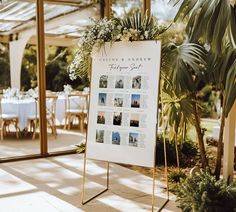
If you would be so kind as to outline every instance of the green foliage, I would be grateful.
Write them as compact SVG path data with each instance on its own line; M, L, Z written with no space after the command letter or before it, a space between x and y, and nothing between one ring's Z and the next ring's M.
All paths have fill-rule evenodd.
M10 70L9 57L8 46L5 45L0 43L0 90L5 89L10 86Z
M209 118L209 117L214 118L219 118L220 112L221 111L217 111L217 105L220 100L220 92L218 92L212 89L216 89L210 84L206 84L197 94L197 98L201 108L202 108L201 113L201 117L204 118L204 117Z
M180 183L187 178L187 176L183 170L181 169L173 169L175 170L171 170L168 174L168 178L169 186L170 191L174 193L174 194L178 191Z
M37 85L37 50L36 46L31 45L27 45L25 49L23 58L22 62L21 75L21 90L27 91L28 90L31 88L35 88Z
M196 144L192 141L188 140L184 141L180 144L178 145L180 161L180 165L183 167L195 165L196 161L197 152L198 152ZM168 165L176 165L176 156L175 143L167 138L165 139L166 143L167 161ZM160 165L164 165L164 140L162 136L158 136L157 140L156 153L156 163Z
M173 134L177 134L182 132L183 128L183 125L189 123L187 122L192 122L192 116L193 110L191 102L193 100L186 95L177 95L174 91L173 85L171 83L167 83L167 81L165 81L163 86L162 89L162 94L161 99L162 97L163 110L162 112L164 117L167 117L167 121L161 120L164 126L164 130L170 127L170 131L169 138L173 139Z
M168 180L170 183L177 184L181 182L181 181L186 179L187 177L187 176L183 170L181 169L175 169L171 171L168 176Z
M200 41L211 45L214 52L221 52L223 48L223 42L226 31L229 30L232 36L232 40L235 44L236 38L236 27L235 4L233 1L225 0L183 0L183 1L175 18L175 22L179 17L185 17L189 14L189 20L187 25L186 30L192 42L198 42Z
M193 176L189 177L179 185L177 193L177 201L181 209L185 212L195 211L198 212L229 212L236 211L236 185L234 184L227 185L224 181L221 180L217 181L215 177L206 172L202 172L198 173Z
M133 14L124 18L113 18L109 20L106 18L97 21L93 19L93 24L88 27L87 28L84 33L80 40L78 51L75 56L73 61L70 65L68 71L71 79L76 79L79 75L79 77L83 77L88 74L91 64L91 57L92 51L100 49L105 42L111 42L111 44L116 41L129 41L150 40L154 40L158 38L159 34L163 33L166 28L158 24L156 18L152 16L142 15L139 11Z
M85 76L83 79L79 78L73 81L69 77L67 71L67 67L71 59L71 54L73 53L73 49L69 48L53 46L47 46L46 49L46 89L53 91L63 91L65 84L69 84L75 89L83 90L83 88L89 86L89 81ZM31 45L27 45L25 50L22 64L21 77L21 90L27 90L33 88L37 86L37 57L36 46Z
M165 75L171 78L173 82L174 87L176 95L182 92L195 92L200 81L204 76L204 68L206 65L206 53L203 47L199 45L192 43L185 43L179 46L173 43L170 43L162 47L162 69Z
M224 98L223 108L223 112L227 118L227 116L235 101L236 97L236 49L233 48L228 45L224 50L223 49L222 55L218 55L214 54L211 50L208 54L208 64L209 64L208 68L209 82L216 87L216 89L220 90Z
M86 148L86 144L84 143L82 143L74 146L78 147L77 148L76 152L80 154L85 152Z

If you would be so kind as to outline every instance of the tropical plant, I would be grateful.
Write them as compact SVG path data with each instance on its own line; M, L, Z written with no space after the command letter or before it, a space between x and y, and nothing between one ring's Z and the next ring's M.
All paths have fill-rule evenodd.
M200 108L198 102L197 95L206 76L205 70L206 64L206 53L203 47L196 44L189 43L185 43L180 46L176 46L176 45L172 43L164 46L162 53L162 73L164 81L164 88L167 88L165 93L168 93L168 88L172 94L169 98L169 102L173 101L172 102L171 114L176 114L174 115L181 114L184 119L191 122L195 127L197 133L198 139L199 149L203 168L206 168L208 165L205 148L204 139L204 132L201 128L200 121ZM175 106L182 101L182 103L178 113L177 112ZM173 117L168 116L167 118L175 122ZM182 117L178 117L177 121L179 119ZM175 101L177 97L178 101Z
M229 186L224 180L218 180L213 176L207 172L201 171L200 173L196 173L195 175L187 177L185 180L180 183L177 190L176 190L178 206L185 212L195 211L198 212L216 212L214 211L223 212L229 212L236 211L236 185L232 182Z
M221 125L218 145L216 165L215 170L215 174L218 180L220 175L222 154L223 150L223 136L225 120L235 101L236 97L236 69L235 71L236 63L235 53L236 33L236 0L183 0L179 10L175 18L175 21L181 17L183 18L189 16L186 32L188 33L190 41L193 42L205 44L209 50L208 62L211 70L211 74L214 76L213 80L216 87L221 91L223 98L223 110L221 120ZM177 0L178 3L181 0Z
M161 117L167 120L162 120L164 132L166 135L167 128L169 131L169 137L170 139L175 141L176 155L177 162L177 166L180 167L179 155L178 144L178 135L182 135L184 132L184 126L188 124L188 122L191 122L193 110L192 112L191 98L190 100L187 95L179 95L178 97L174 91L173 86L171 82L167 83L168 81L166 78L164 81L163 79L163 84L161 94L161 104L163 105L162 112L163 116Z

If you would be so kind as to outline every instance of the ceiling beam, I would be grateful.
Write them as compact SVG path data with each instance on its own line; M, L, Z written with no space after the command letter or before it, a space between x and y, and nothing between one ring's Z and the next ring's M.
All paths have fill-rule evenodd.
M61 46L65 47L75 45L74 39L69 38L57 37L45 36L45 45ZM32 36L28 42L28 44L36 45L37 40L36 37L37 36Z
M44 3L49 4L60 5L64 5L78 7L87 6L91 4L93 4L91 3L93 2L88 0L88 3L85 4L83 1L79 0L44 0ZM36 0L16 0L20 2L25 2L36 3Z
M65 47L75 45L76 43L76 38L74 37L66 37L68 38L62 37L54 37L49 35L45 35L45 44L48 45L61 46ZM0 43L9 43L11 41L10 36L0 36ZM37 36L32 36L28 42L28 44L36 45L37 42L36 37Z
M3 23L21 23L19 24L24 23L28 22L29 21L17 20L10 20L4 19L0 19L0 22Z

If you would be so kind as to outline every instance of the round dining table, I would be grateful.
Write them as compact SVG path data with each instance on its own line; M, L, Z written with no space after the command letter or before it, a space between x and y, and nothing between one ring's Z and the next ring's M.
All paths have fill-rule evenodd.
M22 131L28 127L28 117L36 114L36 106L34 98L22 99L10 98L8 99L6 98L2 100L2 113L5 114L12 114L17 115L19 120L18 125L19 129ZM62 125L64 124L66 105L66 97L63 95L59 95L56 104L56 125Z

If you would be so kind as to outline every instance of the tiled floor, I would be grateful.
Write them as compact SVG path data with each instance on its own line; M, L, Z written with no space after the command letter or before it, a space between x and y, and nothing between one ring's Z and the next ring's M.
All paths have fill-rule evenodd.
M36 140L32 140L32 136L28 135L28 136L23 135L20 139L16 139L15 135L14 133L6 135L2 141L0 139L0 158L5 158L9 157L22 156L32 154L39 154L40 152L40 142L37 134ZM85 133L81 133L80 131L76 129L68 130L64 130L60 128L61 129L57 129L57 133L58 133L56 137L50 133L48 135L48 146L49 152L63 151L70 150L75 148L74 144L78 144L85 140Z
M82 211L93 212L104 212L123 211L132 212L151 211L151 199L152 179L139 173L115 164L110 164L110 190L95 199L84 206L80 205L81 191L81 187L83 164L83 155L77 154L57 157L0 164L0 212L78 212ZM86 190L86 195L91 195L101 190L106 181L106 164L100 162L88 161L87 169ZM156 181L156 210L164 201L165 194L160 187L161 183ZM175 204L173 195L163 211L180 211Z

